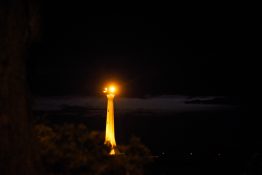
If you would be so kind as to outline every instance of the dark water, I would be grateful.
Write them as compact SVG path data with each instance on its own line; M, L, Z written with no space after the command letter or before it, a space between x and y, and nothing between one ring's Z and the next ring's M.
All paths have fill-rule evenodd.
M244 161L240 144L241 140L240 127L240 114L236 111L215 111L211 112L201 112L181 113L164 115L162 114L155 114L140 116L137 114L133 114L129 116L121 117L116 117L117 137L119 142L124 141L133 134L139 136L146 145L152 150L153 154L159 156L155 164L153 174L159 174L163 173L170 174L193 174L197 173L206 174L224 174L228 173L233 174L239 174L242 170Z
M158 157L150 168L147 174L234 174L239 174L244 171L246 164L245 152L241 146L240 121L240 114L239 110L229 110L225 111L208 111L198 112L168 113L163 113L137 112L122 114L116 112L115 117L115 122L116 140L118 144L126 144L132 135L140 137L142 142L152 151L153 155ZM67 114L53 116L49 115L49 120L56 122L85 122L90 129L101 130L105 130L105 123L106 119L104 113L92 115L83 113L77 115Z

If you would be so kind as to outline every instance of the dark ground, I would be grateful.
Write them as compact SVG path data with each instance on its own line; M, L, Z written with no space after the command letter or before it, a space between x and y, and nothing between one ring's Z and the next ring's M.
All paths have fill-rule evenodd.
M173 113L165 114L167 113L131 113L119 116L116 111L115 117L116 137L117 144L126 144L132 135L140 137L142 142L150 148L154 156L156 156L155 161L148 169L148 174L240 174L247 170L249 165L248 161L251 155L250 150L245 150L242 143L246 141L242 136L240 130L240 113L238 108L225 111L193 112ZM100 114L87 116L85 112L76 113L72 112L51 113L46 115L46 119L50 121L59 123L64 122L84 122L91 129L100 130L104 130L105 126L105 117L103 110ZM38 116L43 116L42 113L38 113Z

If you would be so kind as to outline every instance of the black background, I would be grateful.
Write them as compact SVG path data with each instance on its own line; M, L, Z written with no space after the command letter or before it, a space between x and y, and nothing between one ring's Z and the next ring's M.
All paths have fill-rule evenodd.
M104 6L96 6L82 2L58 2L44 1L42 7L43 17L42 21L43 25L42 39L31 48L29 63L29 78L31 91L37 95L99 95L104 83L112 80L121 83L123 96L140 96L170 94L238 96L246 79L241 72L249 67L246 63L247 58L240 58L248 52L247 41L247 28L245 22L247 17L235 8L218 6L214 4L210 4L209 8L189 7L185 6L181 9L179 5L159 5L151 6L139 4L123 4Z

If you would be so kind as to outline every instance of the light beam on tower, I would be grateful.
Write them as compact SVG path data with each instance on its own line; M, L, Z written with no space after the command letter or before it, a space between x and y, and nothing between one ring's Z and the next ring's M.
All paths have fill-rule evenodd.
M107 111L106 128L105 141L104 143L109 146L110 146L111 149L109 154L111 155L115 155L120 153L119 152L116 146L115 136L114 127L114 97L117 90L117 89L115 86L111 85L107 87L106 87L103 92L106 94L108 100L107 105Z

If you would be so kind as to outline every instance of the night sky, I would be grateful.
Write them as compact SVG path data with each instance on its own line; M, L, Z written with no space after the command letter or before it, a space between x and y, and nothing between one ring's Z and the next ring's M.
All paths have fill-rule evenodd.
M104 83L110 80L118 82L122 85L122 95L139 97L154 95L173 94L238 96L241 83L241 65L239 57L244 51L241 47L244 39L242 33L241 25L242 17L230 9L218 9L210 8L209 10L195 9L177 10L180 8L162 8L161 7L134 9L126 5L118 10L110 8L104 9L96 7L94 11L91 5L81 3L75 4L63 2L63 4L45 1L42 8L43 14L42 23L43 27L41 40L33 45L30 51L29 68L29 74L30 87L33 94L42 96L55 95L86 95L95 96L100 94Z

